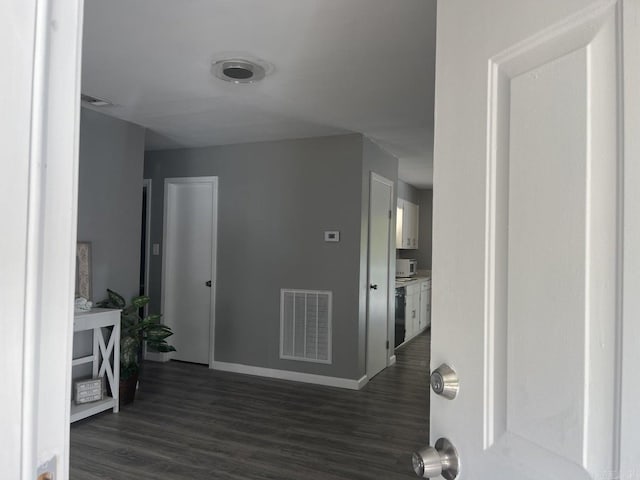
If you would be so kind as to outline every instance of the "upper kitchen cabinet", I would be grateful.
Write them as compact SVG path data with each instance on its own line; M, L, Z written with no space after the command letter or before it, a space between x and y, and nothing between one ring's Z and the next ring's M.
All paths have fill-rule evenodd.
M419 244L418 241L419 206L410 202L399 198L398 197L397 204L396 244L397 249L417 249Z

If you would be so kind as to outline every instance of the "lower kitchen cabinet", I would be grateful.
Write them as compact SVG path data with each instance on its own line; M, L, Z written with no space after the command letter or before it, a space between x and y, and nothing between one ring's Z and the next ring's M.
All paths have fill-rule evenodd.
M410 340L431 326L431 278L419 278L403 285L400 284L396 290L396 335L395 346L397 347Z
M431 280L427 279L420 283L420 307L419 324L420 332L426 328L430 327L431 323Z
M431 314L431 280L428 278L406 285L406 292L404 300L404 340L398 343L402 343L410 340L430 326Z
M407 285L406 292L405 323L405 341L408 340L416 335L420 332L420 320L419 316L420 310L420 288L419 284Z

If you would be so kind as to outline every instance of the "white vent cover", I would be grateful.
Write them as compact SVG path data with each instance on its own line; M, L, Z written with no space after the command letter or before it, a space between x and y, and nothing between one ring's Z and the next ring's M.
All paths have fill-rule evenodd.
M332 292L328 291L320 291L281 289L281 300L280 358L321 363L331 363L331 326Z

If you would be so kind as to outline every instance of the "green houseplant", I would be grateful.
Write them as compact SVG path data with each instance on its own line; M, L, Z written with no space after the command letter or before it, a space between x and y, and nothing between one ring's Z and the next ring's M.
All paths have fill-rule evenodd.
M135 391L139 376L143 342L146 342L148 347L159 352L168 352L175 351L174 347L167 342L167 338L173 335L171 328L160 323L160 314L152 314L142 318L139 314L140 309L147 305L151 299L147 296L138 296L133 298L130 305L126 305L124 297L113 290L107 289L108 297L97 303L97 307L121 309L120 363L120 388L119 395L121 404L131 403L135 396Z

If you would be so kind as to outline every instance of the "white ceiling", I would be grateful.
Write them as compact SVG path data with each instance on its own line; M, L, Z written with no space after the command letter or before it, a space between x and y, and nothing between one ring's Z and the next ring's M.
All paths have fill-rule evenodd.
M207 146L361 132L400 159L400 178L420 188L432 185L433 116L436 0L85 0L82 92L115 103L99 111L148 127L147 149ZM264 60L272 64L275 71L258 84L236 85L214 78L210 72L212 61L237 55Z

